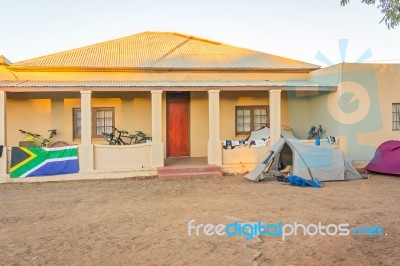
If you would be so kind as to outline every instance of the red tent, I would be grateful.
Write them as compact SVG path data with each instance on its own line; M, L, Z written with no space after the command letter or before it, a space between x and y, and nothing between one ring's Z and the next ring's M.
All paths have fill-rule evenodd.
M400 175L400 141L392 140L382 143L377 149L374 157L364 169L368 171L389 174Z

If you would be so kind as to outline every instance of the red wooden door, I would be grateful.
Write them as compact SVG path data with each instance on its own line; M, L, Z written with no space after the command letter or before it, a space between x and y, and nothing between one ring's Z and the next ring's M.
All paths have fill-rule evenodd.
M187 93L169 93L167 96L167 156L172 157L189 156L189 98Z

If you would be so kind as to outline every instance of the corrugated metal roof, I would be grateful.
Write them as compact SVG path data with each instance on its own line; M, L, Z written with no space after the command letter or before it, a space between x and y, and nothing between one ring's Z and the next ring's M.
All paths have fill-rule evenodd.
M319 66L291 59L247 49L237 47L192 36L169 32L145 32L143 33L67 51L15 63L10 65L10 68L78 68L101 69L198 69L250 69L262 70L263 69L286 70L317 69Z
M230 81L0 81L0 87L11 87L15 88L36 87L55 87L53 88L62 87L320 87L335 88L335 86L307 81Z

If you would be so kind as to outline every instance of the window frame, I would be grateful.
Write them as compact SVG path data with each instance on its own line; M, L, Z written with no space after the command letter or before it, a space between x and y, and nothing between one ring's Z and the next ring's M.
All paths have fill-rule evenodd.
M92 107L91 112L91 123L92 133L91 137L94 138L100 138L104 136L102 135L97 135L97 111L112 111L112 126L115 127L115 108L113 107ZM78 136L76 130L76 124L77 114L76 112L82 108L73 108L73 138L76 139L80 139L81 135Z
M392 131L400 131L400 103L392 103ZM397 108L395 111L395 107ZM397 116L397 120L396 118Z
M254 131L254 110L257 109L265 109L266 111L266 113L267 121L265 126L269 127L270 119L269 115L270 115L269 105L252 105L250 106L235 106L235 135L239 135L248 134L252 131ZM238 121L237 112L239 110L245 110L248 109L250 110L250 131L238 131L238 126L237 119Z

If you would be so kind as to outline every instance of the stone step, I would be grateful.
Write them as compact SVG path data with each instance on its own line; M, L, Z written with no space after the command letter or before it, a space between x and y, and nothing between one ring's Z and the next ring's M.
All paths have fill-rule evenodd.
M191 166L171 166L158 168L158 173L161 174L168 174L177 173L175 174L184 173L192 173L211 172L218 172L220 171L220 167L216 165L193 165Z
M198 172L196 173L180 173L168 174L164 174L158 175L160 180L181 180L185 179L204 178L214 178L221 177L223 176L221 172Z
M193 178L205 178L220 177L223 175L220 171L220 167L215 165L193 165L191 166L170 166L166 167L158 168L158 173L159 179L164 180L175 180Z

